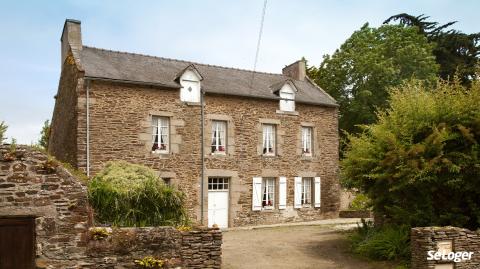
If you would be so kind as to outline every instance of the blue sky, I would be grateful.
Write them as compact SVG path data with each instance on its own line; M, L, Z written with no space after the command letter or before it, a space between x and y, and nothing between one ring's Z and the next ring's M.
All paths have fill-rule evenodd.
M29 144L38 140L40 130L44 120L51 119L60 73L60 36L65 18L82 20L83 44L97 47L248 69L252 69L260 21L263 0L221 1L112 1L2 1L0 7L0 121L5 121L9 127L7 136L16 138L19 143ZM330 54L367 21L375 27L391 15L405 12L413 15L428 14L432 20L444 23L456 20L455 28L467 33L480 32L478 13L480 1L470 0L459 1L447 0L387 0L381 1L367 0L359 1L269 0L268 2L257 70L279 73L282 67L304 56L310 64L319 65L324 54Z

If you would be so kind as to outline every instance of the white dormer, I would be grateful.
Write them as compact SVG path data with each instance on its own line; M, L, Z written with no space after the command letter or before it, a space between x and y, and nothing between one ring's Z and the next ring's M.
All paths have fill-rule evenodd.
M283 85L279 91L280 103L280 111L293 112L295 111L295 94L296 90L292 84L287 82Z
M186 102L199 103L200 99L201 81L203 78L198 71L193 65L190 65L182 71L177 77L181 86L180 93L180 101Z

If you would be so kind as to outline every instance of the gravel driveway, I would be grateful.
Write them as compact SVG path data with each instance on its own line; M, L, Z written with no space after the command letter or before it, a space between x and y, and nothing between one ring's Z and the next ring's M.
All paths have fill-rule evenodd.
M277 269L286 268L319 269L317 268L336 269L340 268L349 269L361 269L392 268L392 265L378 262L369 262L352 256L348 251L348 244L345 234L333 226L287 226L283 227L265 228L249 230L232 230L224 232L223 239L223 264L222 268L229 269L248 268Z

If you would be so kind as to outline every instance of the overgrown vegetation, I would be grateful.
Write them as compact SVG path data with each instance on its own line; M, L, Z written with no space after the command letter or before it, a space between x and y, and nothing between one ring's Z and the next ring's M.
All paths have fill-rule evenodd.
M350 210L371 210L371 202L367 195L366 195L362 193L357 193L355 196L355 197L350 204L349 207Z
M96 212L96 220L102 223L106 223L118 226L142 226L181 225L189 223L184 205L184 194L173 187L164 184L155 171L147 167L122 161L108 162L105 168L89 181L88 189L89 199Z
M4 140L6 139L6 135L5 135L8 128L8 127L3 120L1 123L0 121L0 145L3 144Z
M140 268L154 268L154 269L158 268L162 268L165 262L164 260L155 258L156 257L151 256L147 256L139 260L135 260L134 263Z
M439 226L450 225L468 228L474 230L480 227L480 153L480 82L474 81L469 91L458 82L449 83L441 81L433 87L429 88L418 82L413 81L393 90L390 97L390 108L378 113L378 123L363 127L363 133L349 137L350 142L342 164L342 180L344 185L356 188L363 192L371 199L374 211L385 218L387 222L399 225L416 226Z
M90 230L90 235L91 235L93 240L103 240L107 238L107 237L111 235L111 232L108 231L107 228L101 227L95 227Z
M410 259L410 227L403 225L398 226L396 225L389 225L381 227L374 227L372 223L362 220L362 226L359 226L358 229L349 236L353 252L362 256L377 260L386 260L395 261L406 264Z

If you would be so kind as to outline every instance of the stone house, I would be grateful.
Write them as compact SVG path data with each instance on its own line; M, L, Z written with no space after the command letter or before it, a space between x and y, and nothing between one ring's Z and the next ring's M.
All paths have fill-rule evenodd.
M340 190L338 180L338 107L335 100L307 77L303 59L285 67L280 74L265 73L137 54L100 49L82 45L81 22L66 19L61 39L61 74L52 121L49 145L49 152L61 160L70 163L92 177L107 161L120 160L143 164L155 169L166 183L175 185L187 195L187 204L191 217L200 223L227 227L332 218L338 215Z

